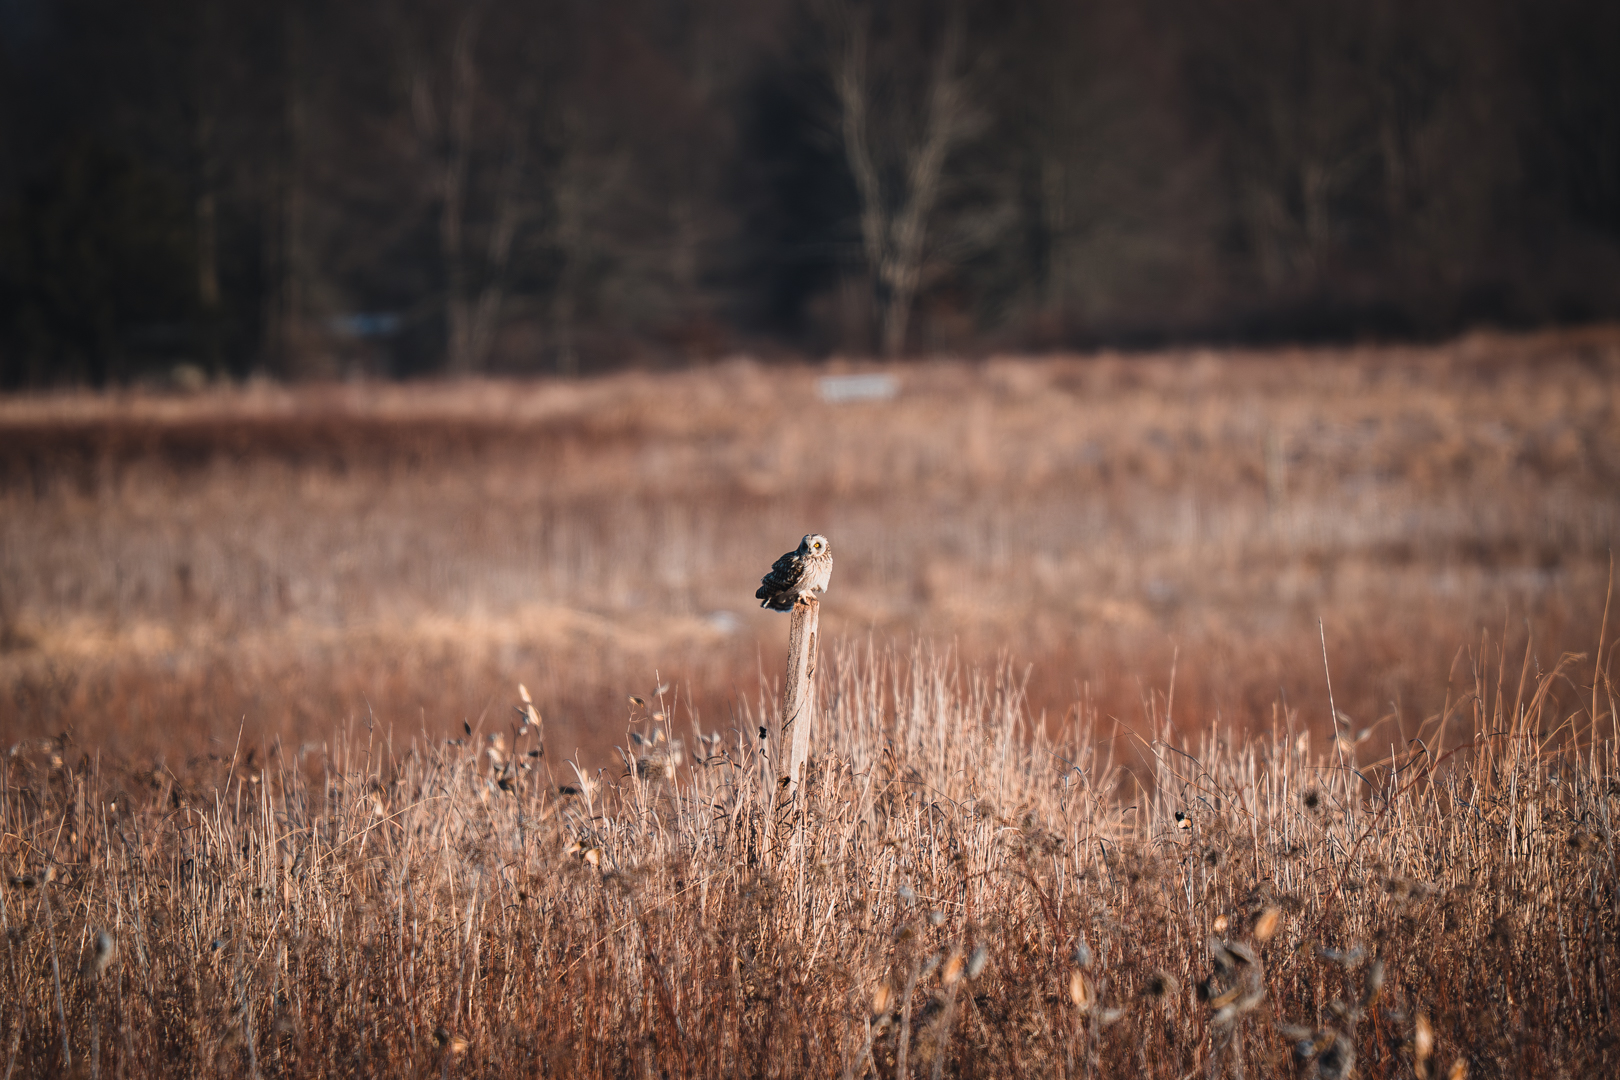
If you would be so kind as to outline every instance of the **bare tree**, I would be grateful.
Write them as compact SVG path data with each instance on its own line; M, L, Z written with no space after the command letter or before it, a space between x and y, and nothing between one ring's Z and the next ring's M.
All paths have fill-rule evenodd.
M282 12L283 47L280 145L272 160L271 193L265 204L266 230L270 242L265 245L266 277L271 284L265 295L265 351L271 364L293 378L322 374L310 353L306 306L310 261L306 243L309 202L305 159L309 136L308 45L302 5L289 2Z
M491 7L490 0L473 0L457 9L446 67L441 73L431 61L413 54L410 63L411 111L418 139L429 151L432 184L439 206L438 237L446 284L447 370L461 376L484 370L498 327L505 294L505 275L524 214L520 199L539 84L526 67L504 111L504 138L483 250L475 256L469 240L474 156L479 146L475 120L485 110L478 45Z
M874 133L873 111L878 105L868 66L873 24L869 9L852 4L833 9L835 44L831 55L832 79L840 108L842 143L859 194L862 243L878 306L882 351L891 358L904 352L911 310L919 288L931 215L939 197L949 153L969 128L969 103L961 67L965 17L960 3L952 3L928 70L923 115L915 129L893 116L881 134ZM898 113L905 105L893 94L888 104ZM885 150L899 160L885 161Z
M195 157L196 188L194 203L197 273L197 299L201 317L203 358L211 372L220 366L219 318L221 299L219 275L218 202L221 168L218 135L220 105L212 63L219 52L219 10L214 0L202 0L198 8L197 44L190 55L194 106L192 128Z

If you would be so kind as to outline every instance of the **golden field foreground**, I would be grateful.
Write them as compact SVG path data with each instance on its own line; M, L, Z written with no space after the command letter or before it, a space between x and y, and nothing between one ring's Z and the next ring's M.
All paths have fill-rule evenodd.
M72 396L0 400L0 1080L18 1076L749 1076L1552 1077L1614 1074L1620 889L1610 553L1620 518L1620 333L1597 331L1405 349L1116 356L900 366L894 400L834 405L817 396L817 370L734 363L699 371L553 383L226 389L190 396ZM810 779L795 799L775 784L773 701L788 622L749 599L769 561L813 528L834 541Z
M758 577L806 531L830 535L838 562L821 623L827 640L928 641L971 665L1014 664L1033 710L1055 724L1078 707L1136 725L1173 688L1176 719L1197 730L1218 717L1239 732L1266 730L1277 707L1328 737L1327 671L1354 729L1394 741L1443 709L1485 653L1530 651L1534 673L1594 644L1620 515L1620 331L1604 328L1531 337L1478 337L1439 347L1172 353L899 365L894 400L831 405L816 393L822 369L733 362L699 370L549 382L224 388L195 394L0 398L0 738L74 737L81 746L178 764L277 734L298 746L353 720L437 738L506 713L510 686L527 683L549 726L551 752L611 763L627 697L670 683L674 715L722 731L781 669L787 620L754 606Z
M842 650L825 665L813 763L798 799L784 797L750 732L672 732L643 708L627 725L640 754L598 774L532 753L549 735L537 714L456 746L354 731L318 752L259 745L180 769L123 765L50 741L18 749L0 771L0 916L6 940L0 970L2 1075L756 1077L1549 1077L1614 1075L1620 1064L1614 1001L1620 909L1614 822L1620 810L1613 682L1576 659L1535 679L1525 661L1483 666L1450 708L1348 764L1356 748L1315 742L1289 715L1252 742L1219 725L1182 737L1160 716L1129 732L1086 711L1056 739L1030 718L1008 671L966 673L926 657Z

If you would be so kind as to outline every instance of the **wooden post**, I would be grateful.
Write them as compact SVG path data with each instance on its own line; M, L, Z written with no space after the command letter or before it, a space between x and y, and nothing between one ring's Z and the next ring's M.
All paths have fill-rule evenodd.
M788 664L781 719L781 743L787 746L791 733L791 748L787 773L778 780L779 785L787 787L786 795L792 798L803 778L803 769L808 756L811 724L815 709L814 680L817 658L819 601L812 599L795 604L791 612Z

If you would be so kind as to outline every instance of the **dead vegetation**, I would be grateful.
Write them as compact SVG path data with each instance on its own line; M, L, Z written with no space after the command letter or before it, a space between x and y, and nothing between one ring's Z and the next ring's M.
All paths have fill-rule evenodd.
M1576 657L1536 679L1499 654L1449 709L1373 746L1319 745L1294 713L1252 741L1221 725L1181 736L1159 715L1134 730L1087 712L1055 739L1030 718L1012 673L846 649L828 664L814 760L800 802L781 805L749 713L733 729L672 732L665 701L632 702L620 766L597 770L560 758L537 710L439 744L358 729L319 748L264 742L170 767L131 767L57 740L15 747L0 772L5 1075L339 1076L1363 1076L1474 1077L1611 1075L1618 1061L1611 991L1620 908L1613 824L1620 807L1613 682Z
M555 384L238 390L195 398L43 398L0 401L0 1003L0 1076L1078 1076L1544 1077L1615 1073L1614 943L1620 930L1613 617L1605 608L1620 486L1620 346L1597 334L1333 354L1211 354L904 367L895 402L837 407L816 400L814 373L735 364L701 372ZM799 799L783 803L768 724L784 621L741 607L770 558L812 523L838 542L811 764Z
M748 599L772 556L811 528L835 537L840 559L823 620L827 638L934 639L970 663L1031 663L1028 700L1055 723L1078 701L1102 715L1140 722L1151 689L1176 685L1175 719L1262 731L1280 702L1325 720L1322 640L1338 685L1337 707L1361 729L1437 714L1483 650L1531 646L1540 669L1595 640L1620 503L1620 337L1603 329L1523 338L1480 337L1441 347L1031 359L896 367L901 393L891 402L834 406L817 398L816 371L734 362L696 371L559 382L228 389L187 397L61 395L0 400L0 732L36 738L73 730L81 740L129 752L164 753L171 735L219 753L239 731L316 740L349 717L442 734L503 709L504 687L526 681L560 737L602 757L623 696L671 680L703 723L720 726L780 663L785 631Z

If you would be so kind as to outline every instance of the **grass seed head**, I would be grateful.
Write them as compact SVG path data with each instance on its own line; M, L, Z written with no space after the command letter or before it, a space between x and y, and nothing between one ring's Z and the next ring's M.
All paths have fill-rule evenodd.
M967 963L966 974L969 979L975 979L979 977L987 963L988 955L988 947L981 942L974 950Z
M1372 1005L1380 996L1384 983L1385 971L1383 961L1375 958L1366 968L1363 978L1363 993L1362 1002L1363 1008Z
M1365 952L1361 946L1357 945L1347 950L1324 948L1320 949L1319 954L1326 961L1337 964L1347 970L1356 967L1365 957Z
M116 940L106 931L98 928L93 935L91 952L84 960L81 973L85 980L92 983L100 979L116 956L117 950Z

